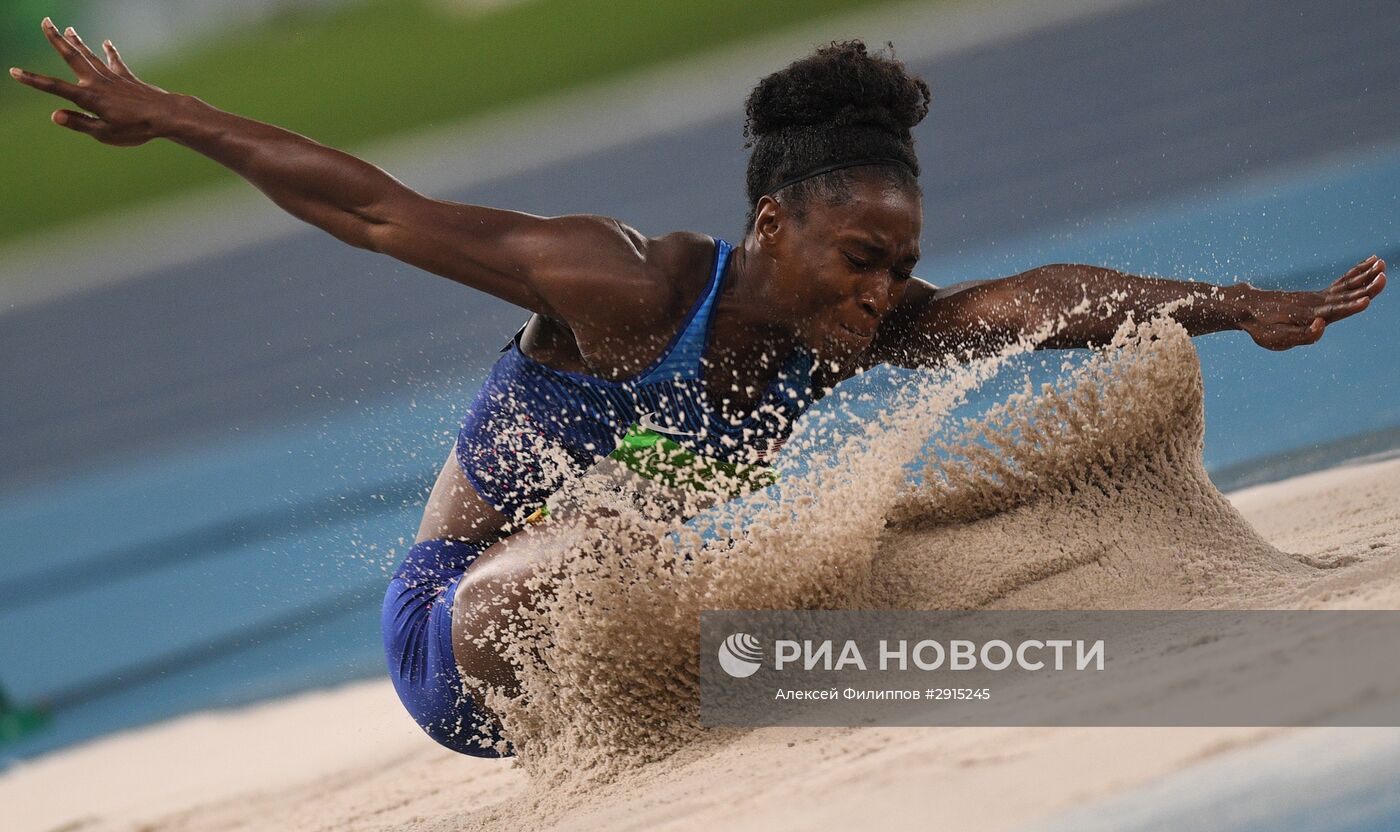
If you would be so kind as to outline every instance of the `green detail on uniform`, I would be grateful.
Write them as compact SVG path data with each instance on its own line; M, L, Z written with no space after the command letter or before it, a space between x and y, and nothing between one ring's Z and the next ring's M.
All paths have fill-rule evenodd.
M608 456L642 477L675 488L715 493L729 499L772 485L778 478L776 471L767 465L734 463L695 454L666 436L634 424L627 431L618 447Z
M774 484L779 478L774 468L760 464L732 463L693 453L666 436L633 424L627 431L616 449L586 473L606 477L618 477L618 467L666 491L696 493L726 501ZM543 523L557 512L545 505L539 507L525 519L525 524ZM673 492L670 497L680 497Z

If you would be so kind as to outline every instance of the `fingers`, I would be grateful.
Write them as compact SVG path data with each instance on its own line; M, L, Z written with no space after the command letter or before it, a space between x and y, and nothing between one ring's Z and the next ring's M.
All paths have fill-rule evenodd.
M65 39L51 19L46 17L42 23L41 28L45 36L63 59L80 79L90 78L97 72L88 60L77 47Z
M18 69L13 67L10 72L12 77L21 83L39 90L58 96L81 106L88 100L88 91L83 88L63 80Z
M1257 343L1272 350L1282 350L1315 343L1322 338L1328 325L1365 310L1386 285L1385 262L1374 255L1359 263L1322 292L1287 292L1263 293L1264 302L1256 311L1260 321L1249 330Z
M1317 308L1316 314L1320 316L1317 320L1323 320L1327 323L1331 323L1353 315L1365 309L1370 304L1371 296L1364 294L1358 297L1327 303Z
M1346 273L1343 279L1352 278L1360 275L1368 271L1370 267L1376 263L1379 258L1374 254L1359 263Z
M1377 265L1364 274L1365 282L1356 281L1348 284L1350 288L1334 287L1323 293L1322 302L1316 305L1314 309L1315 313L1330 323L1355 314L1367 308L1372 300L1384 289L1387 279L1383 270L1384 266L1383 261L1376 260Z
M1336 284L1320 294L1324 302L1332 303L1357 299L1363 296L1373 298L1383 290L1387 281L1383 261L1377 261L1377 265L1356 279L1351 280L1344 284Z
M1375 254L1363 260L1346 273L1343 277L1345 279L1359 274L1367 270L1378 258Z
M1383 290L1387 282L1387 278L1384 272L1379 272L1371 276L1370 281L1341 293L1329 292L1325 293L1329 300L1344 300L1362 297L1375 297Z
M109 68L119 76L132 81L137 80L133 72L129 69L113 44L110 40L105 40L103 46Z
M87 114L65 109L55 111L50 118L54 123L81 133L96 136L107 128L107 124L98 118Z
M1377 282L1383 285L1385 276L1384 272L1376 271L1367 274L1364 280L1352 281L1345 285L1334 285L1320 293L1316 293L1316 297L1324 301L1332 301L1365 294L1372 293Z
M1373 255L1360 263L1332 284L1331 288L1347 289L1359 285L1363 285L1368 282L1377 274L1384 271L1385 265L1384 261Z
M64 32L64 39L72 45L88 62L92 66L94 73L106 76L110 75L104 62L86 45L73 27L68 27Z

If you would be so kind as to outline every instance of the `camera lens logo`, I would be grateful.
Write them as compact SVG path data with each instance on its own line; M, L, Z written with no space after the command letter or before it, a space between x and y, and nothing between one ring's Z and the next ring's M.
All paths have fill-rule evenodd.
M760 669L763 657L763 653L759 640L754 636L741 632L733 634L724 640L719 649L718 656L721 668L733 678L748 678Z

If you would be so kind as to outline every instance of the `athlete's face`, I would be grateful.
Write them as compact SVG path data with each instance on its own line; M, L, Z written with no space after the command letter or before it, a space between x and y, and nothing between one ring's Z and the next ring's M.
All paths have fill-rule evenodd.
M881 322L900 302L913 269L920 257L919 240L922 227L922 205L915 189L889 183L880 177L864 177L851 186L851 199L836 203L812 201L800 217L787 216L785 229L775 237L773 251L781 295L791 303L784 311L800 340L821 357L836 360L860 353L869 346Z

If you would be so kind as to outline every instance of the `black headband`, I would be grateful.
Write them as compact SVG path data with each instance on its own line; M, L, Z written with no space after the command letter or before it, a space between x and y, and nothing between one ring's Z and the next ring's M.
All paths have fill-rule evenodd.
M887 166L895 166L905 169L911 176L915 175L911 167L906 163L897 159L886 157L871 157L835 162L784 180L768 190L766 195L771 195L804 180L842 169L860 166L880 165Z

